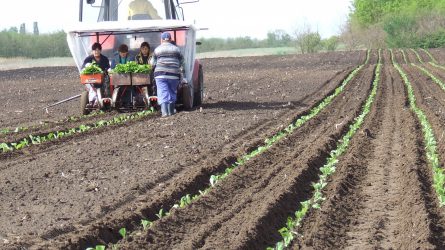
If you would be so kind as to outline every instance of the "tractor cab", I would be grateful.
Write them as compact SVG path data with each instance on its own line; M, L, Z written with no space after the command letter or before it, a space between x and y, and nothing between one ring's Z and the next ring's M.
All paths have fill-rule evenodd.
M183 11L178 1L179 0L85 0L79 0L79 22L92 22L113 21L136 20L154 20L159 19L166 20L170 19L179 20L184 20Z
M103 0L99 3L94 0L80 0L79 21L65 28L69 48L80 73L84 59L91 54L91 47L93 43L98 42L102 44L102 54L106 56L111 60L117 55L118 48L122 43L128 46L130 56L134 58L137 54L143 42L149 42L151 53L162 42L160 37L163 32L169 32L173 40L180 49L184 57L184 73L182 86L178 93L178 102L188 109L201 104L203 93L203 76L202 67L199 61L195 56L196 52L196 35L197 29L194 25L183 20L182 10L176 0Z

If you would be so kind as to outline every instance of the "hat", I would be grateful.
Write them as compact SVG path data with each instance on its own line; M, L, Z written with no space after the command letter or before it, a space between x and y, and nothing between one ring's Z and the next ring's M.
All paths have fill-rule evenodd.
M171 34L168 32L163 32L161 36L161 40L171 40Z

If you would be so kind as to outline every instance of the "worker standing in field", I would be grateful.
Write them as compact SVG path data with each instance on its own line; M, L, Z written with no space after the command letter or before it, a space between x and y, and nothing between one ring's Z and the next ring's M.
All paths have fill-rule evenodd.
M177 89L180 81L181 73L181 68L184 63L184 59L179 47L173 44L171 39L171 35L168 31L161 34L161 43L154 51L150 62L153 67L157 90L158 103L161 107L162 118L176 113L175 106L177 98Z
M129 5L129 9L128 20L148 20L161 19L161 18L158 14L156 9L153 6L148 0L133 0Z

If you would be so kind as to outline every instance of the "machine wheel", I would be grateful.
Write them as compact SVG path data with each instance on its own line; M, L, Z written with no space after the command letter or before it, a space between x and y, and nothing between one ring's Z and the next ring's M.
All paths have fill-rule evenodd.
M111 97L110 84L110 77L107 75L105 75L104 78L103 87L102 85L103 91L103 96L107 98Z
M194 106L198 106L202 104L203 94L203 74L202 65L199 65L198 76L198 88L196 92L195 91L194 96L193 100L194 102L193 104Z
M181 98L183 103L184 109L189 110L193 108L193 92L191 87L189 84L185 84L182 89Z
M82 115L88 115L91 111L87 109L86 110L86 106L89 102L88 95L88 91L84 91L81 93L80 102L80 107Z

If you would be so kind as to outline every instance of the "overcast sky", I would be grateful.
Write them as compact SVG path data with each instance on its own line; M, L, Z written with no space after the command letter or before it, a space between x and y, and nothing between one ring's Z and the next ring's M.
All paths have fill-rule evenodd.
M183 5L186 20L193 21L199 27L209 29L198 32L198 37L219 37L223 38L232 37L249 36L253 38L264 39L269 31L281 29L292 35L294 31L306 24L310 25L314 31L318 30L323 38L338 34L341 26L345 21L350 10L351 0L276 0L272 1L248 0L200 0L199 2ZM9 0L3 2L3 6L0 10L0 30L8 29L13 26L19 28L21 23L25 23L28 32L32 32L33 21L37 21L40 32L45 33L62 30L67 23L77 21L79 0ZM188 0L179 0L183 3Z

